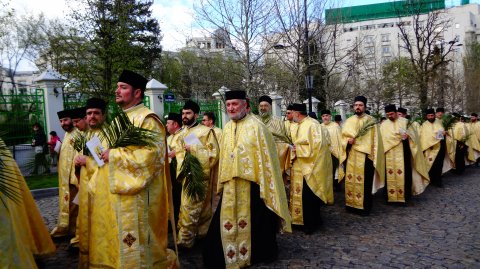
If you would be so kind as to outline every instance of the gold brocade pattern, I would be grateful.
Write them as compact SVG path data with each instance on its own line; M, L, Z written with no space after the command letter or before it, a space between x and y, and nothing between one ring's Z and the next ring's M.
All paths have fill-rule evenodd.
M330 151L333 156L339 160L341 160L342 156L346 156L345 148L342 147L342 136L341 132L342 132L341 128L338 124L334 122L330 122L329 124L322 123L322 126L324 126L328 132L329 136L330 146ZM340 162L337 168L336 166L336 168L338 172L338 180L339 182L343 179L344 175L344 170L341 163Z
M62 143L58 160L58 170L59 192L59 213L57 227L52 232L52 236L61 236L69 233L75 231L76 221L75 223L76 216L70 216L70 207L77 206L72 203L75 194L71 195L71 193L76 193L76 190L71 190L71 188L78 188L78 181L75 175L75 171L74 160L76 153L71 141L73 132L77 132L76 129L70 132L66 132ZM74 210L72 214L76 213Z
M298 123L298 127L296 137L294 144L296 148L295 157L293 164L293 171L291 179L290 200L290 208L293 224L303 224L302 199L303 180L304 178L308 186L312 191L318 197L326 204L333 204L334 199L333 195L332 168L331 154L329 149L330 145L328 137L328 131L317 121L309 117L305 117L302 121Z
M363 136L356 138L355 142L351 147L346 165L345 182L345 195L346 205L358 209L363 209L364 189L365 157L368 157L373 163L375 170L372 187L372 194L384 186L385 178L385 162L383 144L378 125L375 125ZM364 115L360 117L354 115L347 119L342 129L342 147L346 149L348 144L348 139L355 137L365 122L373 119L368 115ZM346 155L340 160L341 164L345 161Z
M468 161L472 163L474 163L480 156L480 143L475 132L476 132L475 128L477 127L474 124L470 123L469 124L465 124L466 132L469 137L467 139L466 144L468 147Z
M37 268L33 255L44 256L51 255L55 253L56 248L51 238L47 228L35 202L29 189L13 157L9 156L0 156L7 167L11 167L15 172L15 179L11 181L13 187L18 189L20 195L18 204L0 193L1 198L4 203L0 205L0 268L22 269L27 268ZM0 138L0 144L4 143Z
M218 192L223 191L222 205L220 220L223 249L228 268L238 268L242 265L250 264L251 253L250 246L250 229L248 225L250 210L250 184L258 184L260 189L260 195L266 206L282 219L284 231L291 232L291 220L288 209L285 190L280 173L280 167L272 134L251 115L247 115L240 121L229 121L224 128L219 165L219 177ZM246 227L239 232L237 225L241 225L242 221L246 222ZM248 211L248 214L244 210Z
M290 149L289 144L284 140L280 137L289 137L289 134L286 129L284 121L277 117L273 116L268 117L264 119L257 115L258 120L265 124L267 128L272 134L274 138L278 155L279 157L281 173L283 175L285 171L291 168Z
M152 147L131 146L109 150L109 162L95 172L89 183L92 205L91 225L89 251L91 268L169 268L176 266L176 258L172 251L167 249L168 227L168 211L171 207L168 197L166 171L165 166L167 162L166 152L165 129L156 115L142 105L138 105L125 111L130 120L137 126L157 132L160 138L157 144Z
M250 235L251 231L250 222L250 186L251 182L239 178L225 183L222 202L221 218L221 233L223 242L230 242L225 245L224 246L226 268L239 268L248 266L250 264L251 252L251 240Z
M198 158L202 166L203 171L208 178L205 179L208 183L206 196L204 200L198 201L190 199L182 187L180 212L178 222L178 234L177 243L189 247L193 246L196 236L205 236L208 230L212 215L212 206L211 202L212 188L212 181L214 176L211 171L216 171L215 167L218 165L219 146L213 130L203 125L197 125L190 128L186 127L180 132L178 138L173 146L176 150L177 168L177 175L180 173L181 167L186 153L183 146L183 139L188 135L193 134L199 139L202 145L190 145L192 155Z
M441 120L436 119L433 123L426 121L421 125L420 130L420 140L421 148L424 154L427 165L428 170L430 170L437 155L440 150L440 140L436 138L436 133L441 130L443 130ZM446 141L446 155L444 159L443 166L443 174L449 170L454 167L455 153L455 141L450 137L452 136L447 136Z
M403 202L405 191L411 191L413 195L421 194L429 183L428 170L427 165L420 147L419 137L417 132L418 126L416 127L412 124L407 131L408 120L399 117L395 122L387 120L382 123L380 128L382 137L386 159L386 179L389 190L387 190L388 196L390 202ZM404 190L403 187L393 187L396 186L404 186L404 165L403 146L400 132L405 131L408 135L409 146L412 156L406 156L412 159L411 165L412 167L412 190ZM403 173L398 173L399 168ZM394 193L391 189L395 191ZM399 198L394 198L398 196Z

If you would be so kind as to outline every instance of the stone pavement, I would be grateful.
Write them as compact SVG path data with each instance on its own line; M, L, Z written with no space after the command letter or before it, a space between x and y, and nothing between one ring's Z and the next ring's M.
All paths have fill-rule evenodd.
M336 204L322 209L323 229L308 236L297 230L291 234L278 235L279 257L275 262L255 265L251 268L459 268L480 268L480 168L471 167L466 170L464 175L460 176L449 173L444 176L444 188L428 187L424 193L413 198L413 205L407 207L386 205L381 192L377 193L370 216L363 217L347 213L344 208L343 193L335 193ZM78 260L77 255L68 253L68 241L64 239L56 242L58 249L56 256L46 260L45 268L76 268ZM36 200L49 228L54 228L57 216L57 197L49 197ZM181 268L203 268L201 256L201 241L191 251L180 252Z

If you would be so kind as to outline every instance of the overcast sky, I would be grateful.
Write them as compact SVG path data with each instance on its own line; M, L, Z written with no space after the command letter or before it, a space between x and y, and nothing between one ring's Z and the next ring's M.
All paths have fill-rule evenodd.
M196 0L155 0L153 7L153 16L159 20L161 29L164 36L162 42L163 50L176 50L184 46L186 38L188 37L201 35L203 31L195 26L193 10L193 5ZM70 10L66 3L75 1L63 0L50 0L46 1L34 0L0 0L0 3L9 2L11 7L15 8L20 13L26 12L33 13L43 12L47 18L58 18L62 19ZM343 0L343 6L361 5L375 3L388 2L388 0ZM458 4L461 0L446 0L447 7L453 4ZM471 3L479 3L480 0L472 0Z

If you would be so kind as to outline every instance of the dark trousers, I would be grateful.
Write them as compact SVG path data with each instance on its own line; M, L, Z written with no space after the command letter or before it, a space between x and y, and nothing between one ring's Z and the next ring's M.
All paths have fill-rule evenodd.
M446 149L446 144L445 140L441 140L440 145L440 149L434 161L430 170L429 171L430 182L435 186L439 186L439 187L443 185L441 176L442 176L443 163L444 161Z

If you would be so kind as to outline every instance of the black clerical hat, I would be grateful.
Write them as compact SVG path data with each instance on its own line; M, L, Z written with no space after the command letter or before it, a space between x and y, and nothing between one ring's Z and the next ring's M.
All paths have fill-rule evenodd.
M246 92L241 90L231 90L233 91L229 91L225 92L225 99L227 100L238 99L245 100L247 99L246 94Z
M385 113L394 112L398 111L396 109L396 108L395 104L390 104L386 105L384 109L385 109Z
M265 95L263 97L262 95L259 99L259 103L264 102L262 101L268 102L271 106L272 104L272 100L269 96Z
M321 113L321 115L331 115L331 111L329 110L322 110Z
M71 118L73 119L77 119L84 118L86 115L86 107L78 107L80 108L76 108L72 110Z
M436 109L436 112L441 112L445 113L445 112L444 108L440 107Z
M306 112L307 110L306 104L296 103L294 103L292 109L292 110L300 112Z
M404 114L408 114L407 113L408 110L406 108L400 107L396 110L399 112Z
M143 91L145 91L148 80L146 78L141 75L129 70L123 70L123 71L119 77L118 82L121 82L126 83L130 85L135 89L140 89Z
M293 110L293 104L289 104L287 107L287 110Z
M68 118L72 118L71 115L72 114L72 110L62 110L64 111L59 111L58 110L57 115L59 119Z
M428 108L430 109L426 109L425 113L426 115L431 114L435 114L435 110L432 108Z
M195 114L198 114L200 110L200 109L199 105L195 102L191 100L187 100L184 105L183 108L184 110L188 110L188 109L192 110Z
M341 115L335 115L334 120L335 121L342 121L342 119Z
M102 109L100 110L105 111L106 106L106 102L103 99L97 98L94 97L87 100L86 105L86 109L95 108Z
M171 120L177 122L181 127L182 125L182 118L181 114L170 112L168 115L167 120Z
M478 117L478 114L476 113L471 113L471 116L476 117Z
M363 96L356 96L354 100L354 102L355 102L359 101L364 103L365 107L367 104L367 98Z

